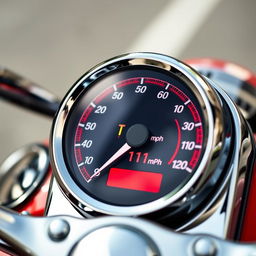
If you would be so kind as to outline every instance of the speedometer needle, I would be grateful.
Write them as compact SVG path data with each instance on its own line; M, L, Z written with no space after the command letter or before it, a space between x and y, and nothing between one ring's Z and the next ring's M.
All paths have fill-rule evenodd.
M147 127L141 124L133 124L128 130L126 134L126 143L111 156L98 170L94 172L94 173L90 178L89 182L96 176L98 176L102 171L103 170L114 162L132 148L135 148L140 147L146 143L149 137L149 132L147 128Z
M119 158L123 155L132 148L131 147L128 143L127 144L126 142L123 146L102 165L90 178L90 179L94 178L94 177L99 175L101 172L103 170L110 165Z

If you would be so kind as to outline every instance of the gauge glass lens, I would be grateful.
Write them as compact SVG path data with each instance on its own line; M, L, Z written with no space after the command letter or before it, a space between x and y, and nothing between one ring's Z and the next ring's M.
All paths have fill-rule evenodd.
M145 66L134 66L113 71L103 76L85 88L84 92L79 95L68 116L65 127L63 144L65 161L69 172L76 184L88 195L101 202L117 206L134 206L148 203L166 196L170 197L185 185L193 176L199 164L206 146L205 144L204 118L198 98L186 81L180 77L160 68Z

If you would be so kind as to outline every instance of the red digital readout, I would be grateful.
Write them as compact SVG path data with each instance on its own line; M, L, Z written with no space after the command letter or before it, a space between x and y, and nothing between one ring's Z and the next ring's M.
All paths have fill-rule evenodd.
M158 193L160 190L162 178L162 174L160 173L156 173L133 170L124 169L116 168L111 168L109 174L107 182L107 186L116 187L126 189L136 190L155 193Z

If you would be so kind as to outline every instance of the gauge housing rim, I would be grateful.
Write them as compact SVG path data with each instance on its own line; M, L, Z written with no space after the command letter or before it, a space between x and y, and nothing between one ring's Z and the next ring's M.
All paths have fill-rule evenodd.
M159 210L182 198L187 192L201 184L212 172L213 158L216 158L216 149L222 145L223 135L223 127L221 121L223 117L219 100L214 90L204 78L196 71L184 63L168 56L152 53L132 53L119 56L102 63L93 68L83 75L72 87L63 100L57 114L54 119L51 136L51 151L53 170L58 183L62 191L69 201L77 208L82 211L87 207L96 211L106 214L126 216L143 215ZM188 181L176 194L172 195L172 191L168 194L154 201L145 204L133 206L117 206L104 203L88 195L78 186L69 173L68 169L65 162L62 141L66 120L77 97L87 89L89 85L95 81L100 75L106 74L119 67L132 66L135 65L142 65L158 67L172 72L172 69L176 69L186 77L195 87L193 91L197 99L203 107L202 112L206 123L204 128L207 141L205 151L203 154L201 162L193 175Z

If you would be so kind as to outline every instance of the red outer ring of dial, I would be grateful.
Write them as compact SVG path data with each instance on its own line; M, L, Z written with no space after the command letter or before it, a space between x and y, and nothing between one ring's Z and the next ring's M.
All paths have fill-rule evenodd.
M142 78L144 79L144 83L149 84L154 84L163 87L169 86L168 90L175 94L180 98L183 103L188 102L186 105L190 111L192 116L195 123L202 123L201 118L196 107L195 106L187 95L179 89L173 85L159 79L143 77L135 77L137 78L132 78L121 81L115 84L117 89L119 88L133 84L139 84ZM196 132L195 144L202 147L199 149L194 149L193 154L190 160L188 165L191 170L193 170L197 164L200 158L202 150L203 138L203 129L202 125L195 128ZM114 92L114 88L111 86L106 89L99 95L93 100L94 104L98 104L106 97L110 94ZM89 105L85 110L82 115L79 121L79 124L85 124L88 118L93 110L93 107ZM81 142L81 139L83 131L83 127L77 127L75 137L74 145ZM81 149L74 146L75 157L77 165L82 162L82 156ZM170 158L168 164L171 164L178 152L181 141L181 136L178 136L177 141L177 145L174 154ZM80 172L85 179L88 180L90 179L90 175L84 166L78 167ZM178 121L176 123L175 118L176 127L177 125L178 135L180 132L180 127Z

